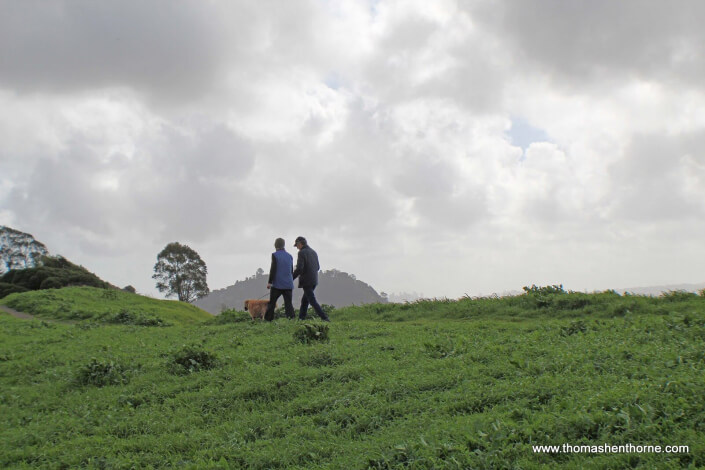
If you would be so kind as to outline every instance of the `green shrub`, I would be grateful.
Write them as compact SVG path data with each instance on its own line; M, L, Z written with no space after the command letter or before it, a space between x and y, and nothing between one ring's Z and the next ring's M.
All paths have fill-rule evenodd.
M329 341L329 328L327 324L313 323L306 323L296 327L293 335L295 340L302 343L307 344L314 342L325 342Z
M328 304L321 304L321 307L324 312L328 315L330 316L331 313L335 310L335 306Z
M48 277L42 281L39 287L40 290L47 289L54 289L63 287L61 282L58 278L54 277Z
M247 312L235 310L236 309L229 309L227 310L223 310L220 314L215 316L209 323L214 324L224 324L244 322L251 320L251 318Z
M667 301L672 302L690 301L698 296L695 293L682 290L675 290L673 291L663 292L659 297Z
M218 360L215 354L200 347L195 345L186 345L180 350L172 354L170 365L171 371L175 373L190 373L214 368L217 364Z
M569 336L578 333L585 333L588 329L586 323L581 320L571 322L568 326L561 328L561 335L565 336Z
M562 284L559 285L541 286L532 285L531 287L524 286L522 289L525 291L526 295L534 295L543 296L548 295L563 294L567 293L563 288Z
M103 362L93 358L88 364L80 368L75 379L76 383L84 386L91 385L101 387L108 385L119 385L129 383L129 377L127 369L117 362L111 361Z
M118 294L116 290L112 290L106 289L101 293L101 297L104 299L111 300L117 300L118 298Z
M108 323L144 326L170 326L172 325L157 317L139 313L134 313L124 308L117 313L112 315L110 315L103 320Z
M553 298L552 303L555 308L561 310L577 310L582 309L592 303L594 297L592 297L587 294L577 293L570 293L566 295L560 295Z
M18 285L12 284L10 283L0 282L0 299L8 295L15 293L20 293L29 291L25 287Z
M528 304L538 308L546 308L552 305L554 297L568 293L563 289L562 283L561 285L541 286L532 285L531 287L524 286L525 296L529 300Z
M620 317L633 312L631 309L635 304L633 303L629 304L625 303L620 303L611 306L609 310L610 316L615 317Z
M110 288L110 284L102 280L81 266L76 265L61 257L52 257L42 256L40 265L33 268L23 269L12 269L0 277L0 282L17 285L29 290L36 290L74 286L89 286L101 288Z

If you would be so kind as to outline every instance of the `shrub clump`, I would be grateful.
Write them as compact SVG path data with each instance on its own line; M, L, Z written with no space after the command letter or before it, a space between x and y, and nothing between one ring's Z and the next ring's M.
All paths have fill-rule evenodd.
M671 290L673 291L663 292L659 297L666 301L673 302L688 301L693 299L697 297L697 294L683 290Z
M562 284L559 285L541 286L532 285L531 287L524 286L522 289L525 291L526 295L546 295L565 294L566 292L563 288Z
M553 299L553 303L556 308L560 310L579 310L584 308L589 305L594 301L594 297L589 296L588 294L576 293L568 293L570 294L557 296Z
M0 282L0 298L7 296L14 293L19 293L26 292L29 290L22 286L14 284L4 282Z
M189 373L212 369L217 365L218 361L216 355L211 352L194 345L186 345L180 350L172 354L170 365L171 371L176 374Z
M51 289L57 289L63 287L62 283L59 278L55 277L49 277L45 279L40 283L40 290Z
M294 332L293 336L296 341L306 344L309 344L313 342L325 342L329 341L329 329L328 325L316 323L315 324L307 323L298 326Z
M587 324L581 320L571 322L568 326L561 328L561 336L570 336L577 333L584 333L588 331Z
M539 286L533 285L530 287L524 286L525 296L532 301L533 304L538 308L544 308L549 307L556 296L567 294L567 292L563 289L563 285Z
M52 289L70 286L88 286L102 288L112 288L110 284L102 280L85 268L74 264L62 257L42 256L40 263L36 267L24 269L13 269L0 276L0 282L15 285L28 290L35 290Z
M128 370L121 364L111 360L106 362L100 361L93 357L88 364L79 369L75 380L77 384L84 386L91 385L99 387L110 385L116 385L127 384L129 380Z
M251 320L251 318L247 312L240 311L233 309L222 310L220 314L215 316L209 323L219 325L233 323L246 322Z
M170 326L171 324L166 322L160 318L153 316L130 312L128 309L122 309L117 313L109 316L104 320L108 323L128 325L149 326Z

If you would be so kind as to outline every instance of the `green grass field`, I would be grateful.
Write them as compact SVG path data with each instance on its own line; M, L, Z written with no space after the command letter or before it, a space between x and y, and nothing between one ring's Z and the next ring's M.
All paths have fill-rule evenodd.
M60 289L37 290L19 294L12 294L0 299L0 303L19 311L35 315L40 318L73 321L95 321L107 323L182 324L194 324L212 319L212 315L192 305L183 302L154 299L114 289L103 289L91 287L69 287Z
M490 469L570 468L704 468L705 459L705 297L677 293L660 299L612 294L573 294L542 291L510 298L425 301L401 305L372 305L334 310L327 342L302 343L295 338L303 324L286 320L270 323L252 322L235 313L216 321L181 320L162 311L142 311L172 325L164 327L102 323L93 319L109 318L122 298L99 298L79 310L97 314L71 324L16 319L0 313L0 468L277 468L396 469L467 468ZM687 445L688 453L534 453L532 445ZM33 303L45 318L67 318L63 289L51 292L51 301L22 300L38 293L15 294L0 301L15 308Z

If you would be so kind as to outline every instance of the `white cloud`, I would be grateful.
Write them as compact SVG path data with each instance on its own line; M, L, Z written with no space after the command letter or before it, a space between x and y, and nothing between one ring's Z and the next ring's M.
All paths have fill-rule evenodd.
M158 1L109 4L24 2L0 7L0 222L32 233L51 248L90 268L111 282L153 292L151 271L157 253L171 240L189 244L208 262L210 287L224 287L266 265L274 237L305 235L318 250L325 268L340 268L384 291L419 291L430 297L507 291L532 283L563 283L570 288L603 288L655 283L702 282L702 275L681 263L687 246L690 266L705 260L705 250L700 245L705 195L705 90L701 82L704 8L693 2L534 2L314 1L304 2L208 3L168 5Z

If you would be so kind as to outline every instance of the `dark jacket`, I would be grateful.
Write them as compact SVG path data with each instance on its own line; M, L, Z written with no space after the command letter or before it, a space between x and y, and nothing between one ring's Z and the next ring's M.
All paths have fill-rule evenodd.
M280 249L272 254L272 259L268 283L277 289L284 290L293 289L294 285L293 280L293 257L283 249Z
M297 263L293 275L293 279L299 278L299 287L315 287L318 283L318 272L320 267L317 253L307 245L302 248L298 253Z

